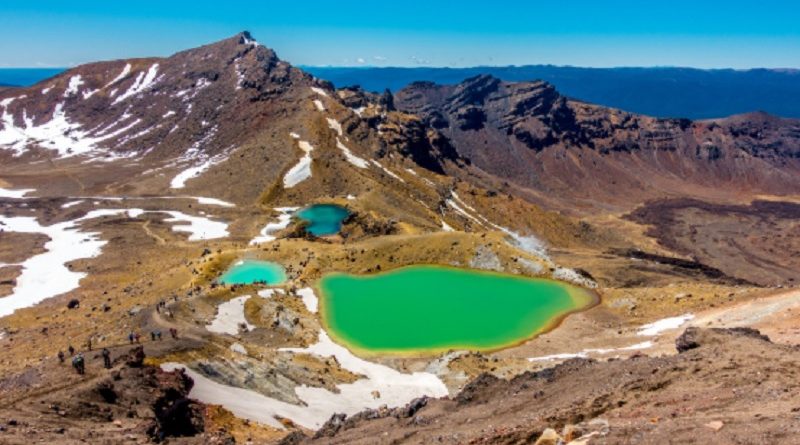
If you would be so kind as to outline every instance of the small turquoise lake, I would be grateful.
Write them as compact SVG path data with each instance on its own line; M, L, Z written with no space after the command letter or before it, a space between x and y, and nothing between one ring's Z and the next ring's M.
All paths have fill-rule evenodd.
M341 229L343 221L350 215L350 211L341 206L330 204L316 204L303 209L297 212L296 216L307 223L306 228L307 232L315 236L327 236L337 234Z
M284 268L279 264L267 261L249 260L243 260L237 262L231 267L219 278L219 282L226 285L264 283L271 285L276 285L284 283L287 278Z

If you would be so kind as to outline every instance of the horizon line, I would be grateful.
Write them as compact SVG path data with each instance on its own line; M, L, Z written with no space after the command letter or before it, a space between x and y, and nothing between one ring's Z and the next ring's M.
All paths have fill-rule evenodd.
M509 68L544 67L609 70L618 69L680 69L702 71L732 71L741 72L761 70L768 71L800 72L800 67L769 67L759 66L744 68L720 67L701 67L682 65L631 65L597 66L545 63L485 65L454 66L442 65L371 65L367 64L361 65L315 65L303 64L291 65L298 68L325 69L454 69ZM0 70L69 70L80 66L89 64L134 59L143 57L113 59L93 61L67 66L0 66ZM168 56L155 58L168 58Z

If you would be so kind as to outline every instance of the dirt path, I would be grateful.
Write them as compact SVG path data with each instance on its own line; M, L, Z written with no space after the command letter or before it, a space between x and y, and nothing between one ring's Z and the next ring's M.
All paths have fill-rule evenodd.
M146 219L142 225L142 227L146 234L152 238L160 245L165 245L167 241L163 238L159 236L152 231L151 231L149 226L150 224L150 219Z
M700 327L735 327L746 326L758 329L777 343L793 344L800 343L800 289L790 290L725 307L708 310L697 314L688 325Z

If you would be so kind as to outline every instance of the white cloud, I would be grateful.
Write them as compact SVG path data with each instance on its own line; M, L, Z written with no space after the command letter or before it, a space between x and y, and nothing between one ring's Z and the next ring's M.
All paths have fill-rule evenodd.
M365 59L360 57L355 60L360 64L362 64L366 63Z
M373 56L373 58L375 61L382 62L387 61L387 58L382 56Z
M411 56L412 61L416 64L422 65L426 65L430 64L430 61L426 59L420 58L416 56Z

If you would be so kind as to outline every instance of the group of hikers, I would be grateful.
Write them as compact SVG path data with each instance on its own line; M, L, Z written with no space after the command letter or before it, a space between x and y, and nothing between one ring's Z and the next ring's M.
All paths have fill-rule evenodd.
M141 343L141 335L137 332L133 331L129 333L128 338L130 344ZM151 341L162 341L162 332L159 330L154 330L150 332ZM170 335L173 339L177 339L177 329L171 327L169 330Z
M85 358L83 352L77 352L73 346L69 344L67 351L70 357L72 357L71 362L72 366L79 375L85 374ZM108 348L104 347L101 352L105 369L110 369L112 366L111 354ZM137 332L131 331L128 336L130 344L141 343L141 335ZM160 330L154 330L150 332L151 341L162 341L162 334ZM59 350L57 356L60 363L62 364L66 361L66 356L64 352ZM175 327L169 329L170 336L174 339L178 339L178 331ZM88 351L92 351L92 340L90 336L86 344Z
M77 353L73 346L69 345L67 349L69 356L72 357L71 362L74 369L80 375L85 374L85 358L82 352ZM156 304L155 309L157 313L161 314L163 309L168 318L173 318L172 311L167 309L167 305L165 300L161 300ZM111 353L108 349L104 347L101 352L105 368L109 370L112 366ZM131 331L128 335L129 344L141 344L141 334L135 331ZM151 341L162 341L162 332L156 329L150 332ZM168 331L173 340L178 338L178 330L172 326ZM66 361L66 356L64 352L59 350L57 356L60 363L62 364ZM86 344L87 350L92 352L92 337L88 337ZM174 301L178 302L178 295L172 295Z
M74 348L70 345L68 349L69 353L72 358L71 362L73 367L79 375L85 374L85 359L83 353L79 352L76 355ZM108 369L112 368L111 353L107 348L103 348L101 352L103 359L105 368ZM65 360L65 355L63 351L59 351L58 356L59 362L63 364Z

